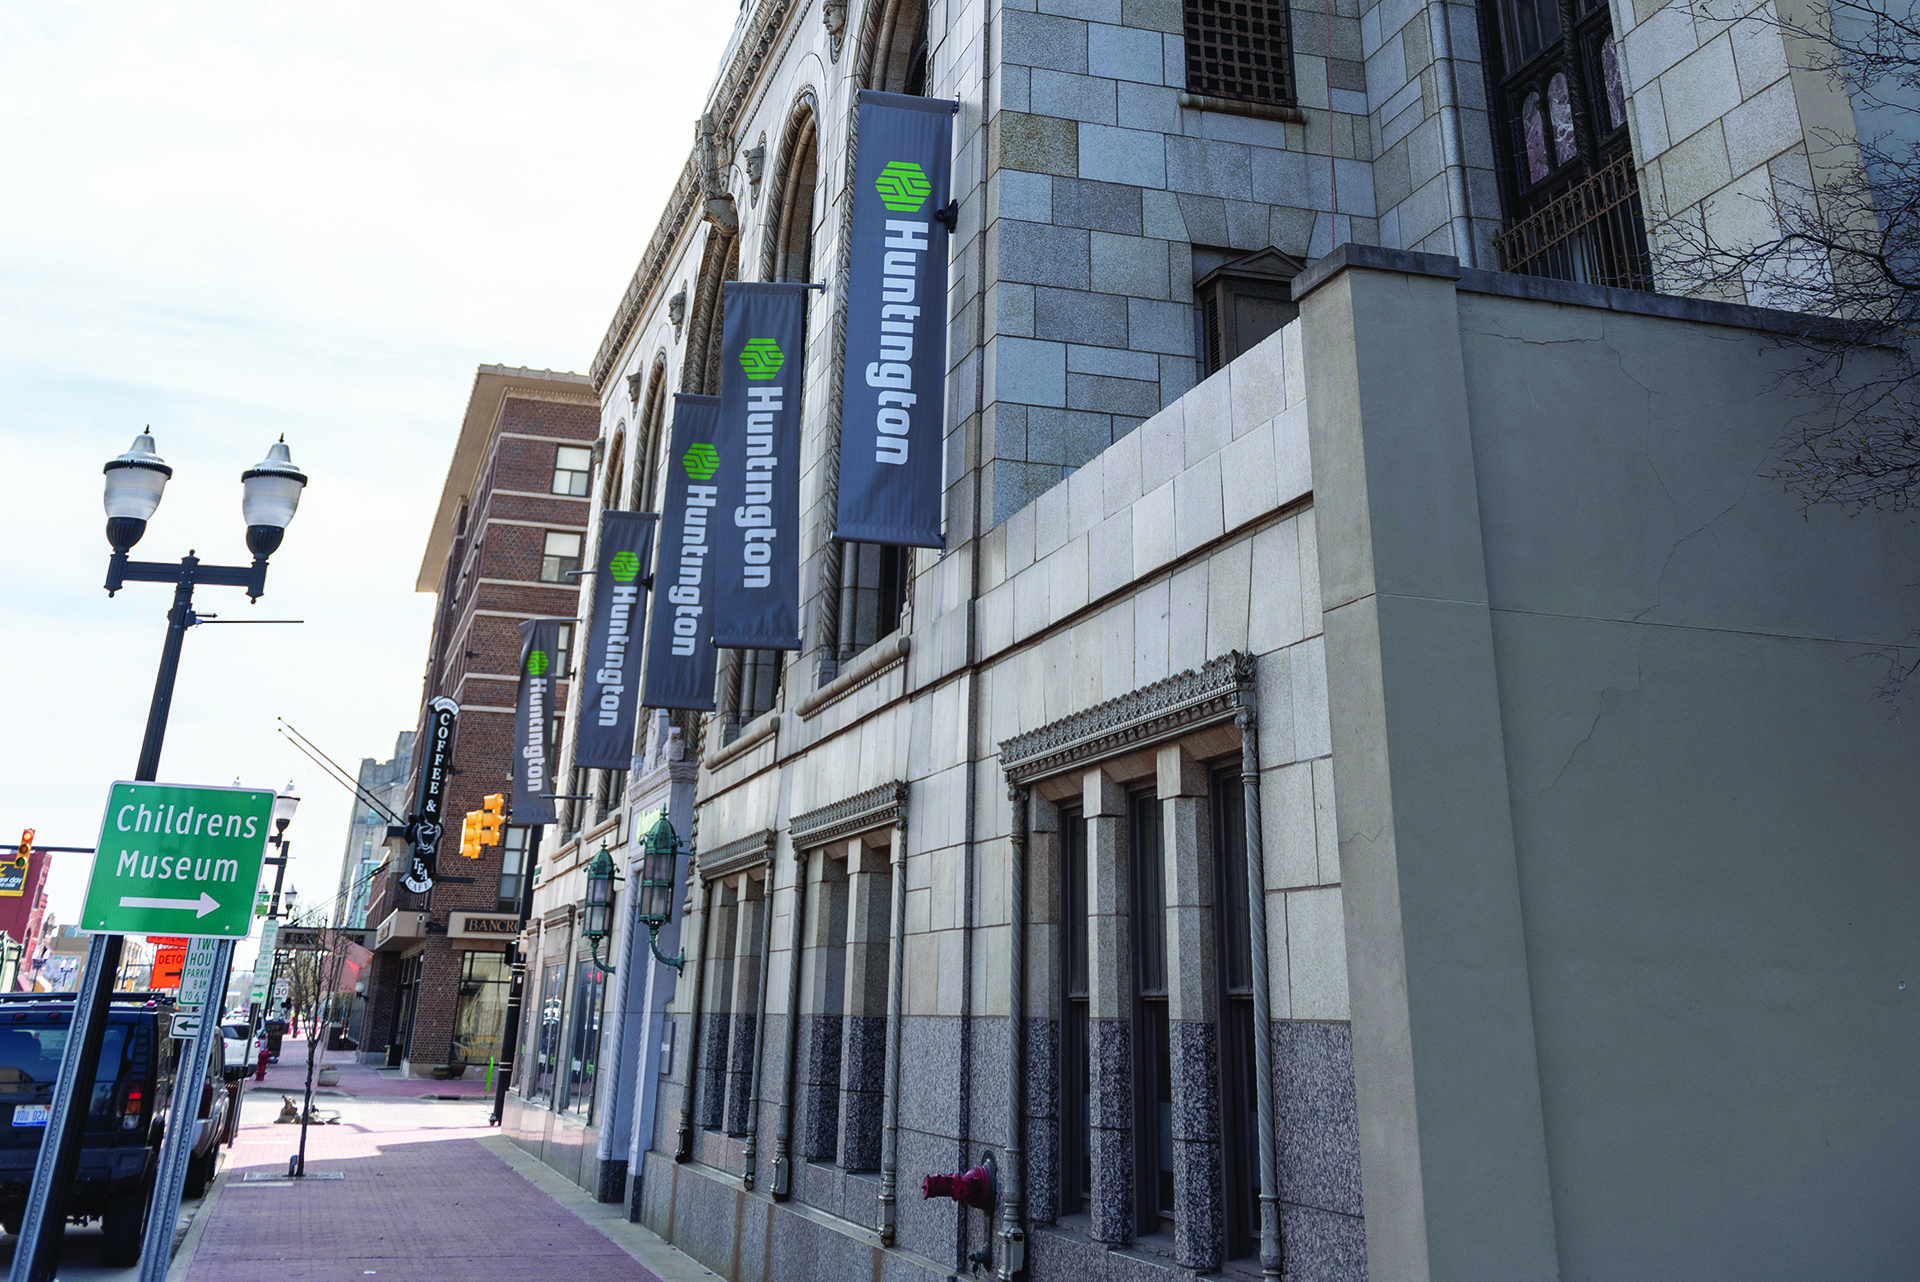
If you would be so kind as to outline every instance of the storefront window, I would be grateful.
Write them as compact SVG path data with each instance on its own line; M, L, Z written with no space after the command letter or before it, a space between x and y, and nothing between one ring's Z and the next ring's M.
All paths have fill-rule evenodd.
M602 1016L605 996L605 971L592 961L583 959L577 964L574 1007L574 1020L571 1032L570 1065L567 1111L578 1113L591 1122Z
M538 1101L552 1101L561 1049L561 1028L563 1015L565 962L557 962L544 967L542 974L541 996L536 1029L534 1071L529 1087L528 1098Z
M453 1046L453 1062L482 1065L499 1056L509 990L510 970L503 954L483 951L464 952L461 978L456 1007Z

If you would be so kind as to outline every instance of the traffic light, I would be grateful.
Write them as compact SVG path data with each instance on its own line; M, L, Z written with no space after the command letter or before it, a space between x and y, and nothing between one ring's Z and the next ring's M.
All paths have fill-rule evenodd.
M17 851L18 857L24 861L32 855L36 830L32 828L23 829Z
M463 857L476 860L480 858L479 830L481 815L479 811L466 812L460 853Z
M504 818L505 800L503 794L491 794L483 798L483 806L479 812L478 843L482 846L496 845L501 841Z

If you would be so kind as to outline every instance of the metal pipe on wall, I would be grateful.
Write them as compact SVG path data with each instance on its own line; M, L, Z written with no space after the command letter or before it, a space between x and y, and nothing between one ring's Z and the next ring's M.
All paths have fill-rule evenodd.
M894 1244L896 1221L901 1023L903 1018L906 827L904 820L895 823L891 836L892 903L890 909L889 974L884 1091L879 1234L884 1246Z
M1441 122L1444 167L1446 172L1451 209L1450 220L1456 255L1463 266L1477 267L1477 250L1474 243L1465 167L1463 135L1460 122L1455 64L1452 53L1451 29L1446 0L1428 0L1427 13L1433 46L1437 103Z
M1252 684L1244 687L1236 718L1242 737L1241 776L1243 795L1253 1005L1259 1176L1259 1249L1263 1278L1278 1280L1282 1275L1279 1212L1279 1171L1274 1106L1271 1013L1263 851L1258 774L1257 712Z

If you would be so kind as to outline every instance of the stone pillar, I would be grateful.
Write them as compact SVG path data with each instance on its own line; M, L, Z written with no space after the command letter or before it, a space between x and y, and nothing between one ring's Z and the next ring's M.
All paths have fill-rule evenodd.
M1061 1071L1059 1053L1064 977L1060 972L1060 925L1061 843L1057 808L1035 796L1029 796L1026 891L1027 918L1025 1143L1025 1187L1027 1216L1032 1222L1051 1223L1058 1214L1060 1124L1057 1086Z
M888 973L888 931L891 897L888 852L857 841L848 845L848 902L841 1077L839 1163L844 1171L878 1171L880 1164Z
M840 1067L845 991L847 892L846 856L844 851L817 850L809 857L810 917L806 925L807 971L803 982L807 996L800 1017L802 1066L800 1091L804 1107L800 1152L803 1160L835 1161L839 1136Z
M711 1009L701 1013L700 1058L696 1100L696 1125L717 1130L724 1120L725 1081L730 1029L730 987L735 911L731 889L715 884L709 886L710 942L704 964L707 969L706 986Z
M1091 1235L1095 1241L1117 1245L1131 1241L1134 1235L1133 1078L1132 1020L1133 986L1128 920L1130 897L1127 857L1126 791L1106 773L1095 768L1083 775L1083 811L1087 828L1088 871L1090 1135L1089 1144L1092 1173L1090 1205Z
M1157 782L1162 811L1172 1089L1175 1251L1177 1263L1203 1273L1218 1268L1224 1255L1224 1212L1220 1160L1216 955L1213 913L1214 890L1207 771L1177 744L1158 751Z
M742 872L735 881L736 926L733 949L733 973L725 1113L727 1134L744 1136L751 1124L753 1065L759 1053L758 1014L760 1007L762 936L768 925L763 879Z

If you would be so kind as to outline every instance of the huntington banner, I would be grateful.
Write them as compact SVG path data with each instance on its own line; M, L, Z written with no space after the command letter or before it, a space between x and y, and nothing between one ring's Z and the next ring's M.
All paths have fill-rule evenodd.
M718 647L800 649L798 526L799 443L806 285L723 282L722 388L719 411L720 518L715 557L713 640Z
M584 658L575 686L582 703L576 740L575 763L579 767L624 770L631 766L637 718L642 630L656 514L646 512L608 511L602 515L594 579L593 604Z
M543 824L556 822L554 775L556 765L552 729L555 687L565 674L559 670L561 619L536 619L521 621L522 648L512 750L512 822L518 824Z
M935 217L949 200L952 102L862 90L859 95L858 124L835 537L843 540L941 548L946 294L949 228Z
M715 480L722 463L717 447L719 398L676 393L647 644L643 706L713 711L717 651L712 643L713 555L714 539L711 528L720 490Z

